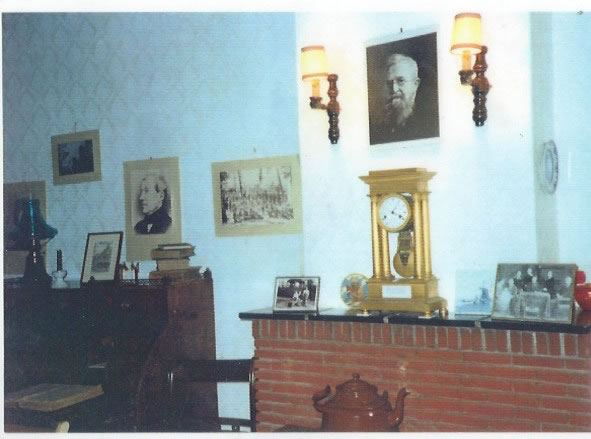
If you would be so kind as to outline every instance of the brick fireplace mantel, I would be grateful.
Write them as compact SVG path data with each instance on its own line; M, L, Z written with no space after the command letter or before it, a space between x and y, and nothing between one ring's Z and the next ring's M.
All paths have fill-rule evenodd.
M367 317L357 316L346 310L329 310L316 314L278 314L267 309L240 313L240 319L251 320L255 346L258 431L272 431L288 423L316 429L320 426L321 415L312 407L312 394L321 390L328 384L333 387L349 379L355 371L365 380L394 396L402 386L412 393L406 399L402 432L447 431L525 431L530 432L591 431L591 312L580 312L573 325L566 325L494 321L488 318L463 316L459 317L424 319L403 313L377 314Z

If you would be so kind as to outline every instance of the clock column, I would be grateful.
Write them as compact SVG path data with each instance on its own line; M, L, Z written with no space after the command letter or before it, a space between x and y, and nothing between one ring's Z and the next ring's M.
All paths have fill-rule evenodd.
M370 195L371 203L372 231L373 279L389 280L393 279L390 268L390 259L388 232L379 226L378 215L379 217L378 207L379 197L378 193Z

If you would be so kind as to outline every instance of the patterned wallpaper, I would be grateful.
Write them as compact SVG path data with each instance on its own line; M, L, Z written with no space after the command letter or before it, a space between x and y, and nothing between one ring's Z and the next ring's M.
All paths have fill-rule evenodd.
M198 245L198 256L205 247L214 252L210 165L212 161L256 158L270 155L291 154L298 152L293 16L289 14L109 13L63 14L3 14L4 182L45 180L47 184L48 223L58 228L59 234L49 244L49 254L54 256L56 248L63 248L65 265L76 279L80 272L87 232L124 230L123 162L158 157L179 156L181 164L183 239ZM100 129L103 181L53 186L50 136L89 129ZM145 263L142 267L146 274L152 265ZM202 265L212 265L210 257Z

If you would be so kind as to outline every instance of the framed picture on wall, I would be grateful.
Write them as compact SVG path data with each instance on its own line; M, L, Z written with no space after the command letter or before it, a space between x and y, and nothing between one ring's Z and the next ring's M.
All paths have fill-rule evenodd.
M302 226L300 168L299 155L247 160L212 163L213 194L216 236L227 236L301 233Z
M81 283L87 283L93 278L97 281L112 281L116 279L120 257L123 232L105 232L101 233L88 233L87 238L81 276Z
M163 158L124 162L126 229L126 260L149 260L151 250L162 244L178 243L182 241L181 224L179 162L178 157Z
M64 184L82 183L101 180L100 141L98 129L89 131L79 132L53 136L51 137L53 170L53 181L55 185Z
M423 33L402 33L396 37L383 38L366 47L369 115L369 129L370 145L429 138L439 137L439 111L437 57L437 31L423 31Z
M318 312L320 277L293 277L277 277L275 281L275 286L273 311L300 312Z
M4 275L23 275L26 258L29 252L30 241L27 239L22 239L20 215L22 214L18 207L17 200L21 200L29 197L39 200L39 210L42 218L47 218L46 186L45 181L27 181L29 182L8 183L4 184L3 188L4 220ZM42 255L47 265L47 258L45 257L46 247L42 245Z
M552 264L520 263L518 264L498 264L493 305L492 319L499 319L563 323L571 323L572 318L576 264Z

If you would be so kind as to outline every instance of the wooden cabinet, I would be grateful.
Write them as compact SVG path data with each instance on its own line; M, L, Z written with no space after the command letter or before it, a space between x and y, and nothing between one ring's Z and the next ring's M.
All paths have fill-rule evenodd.
M93 282L83 286L73 283L62 289L45 289L26 286L16 281L5 281L4 298L5 370L5 393L43 382L91 384L101 383L104 390L105 425L101 427L108 431L134 431L137 426L138 389L147 388L140 383L148 376L155 373L154 360L184 353L197 358L215 358L215 329L213 313L213 292L211 276L207 278L173 283L147 280L106 283Z

